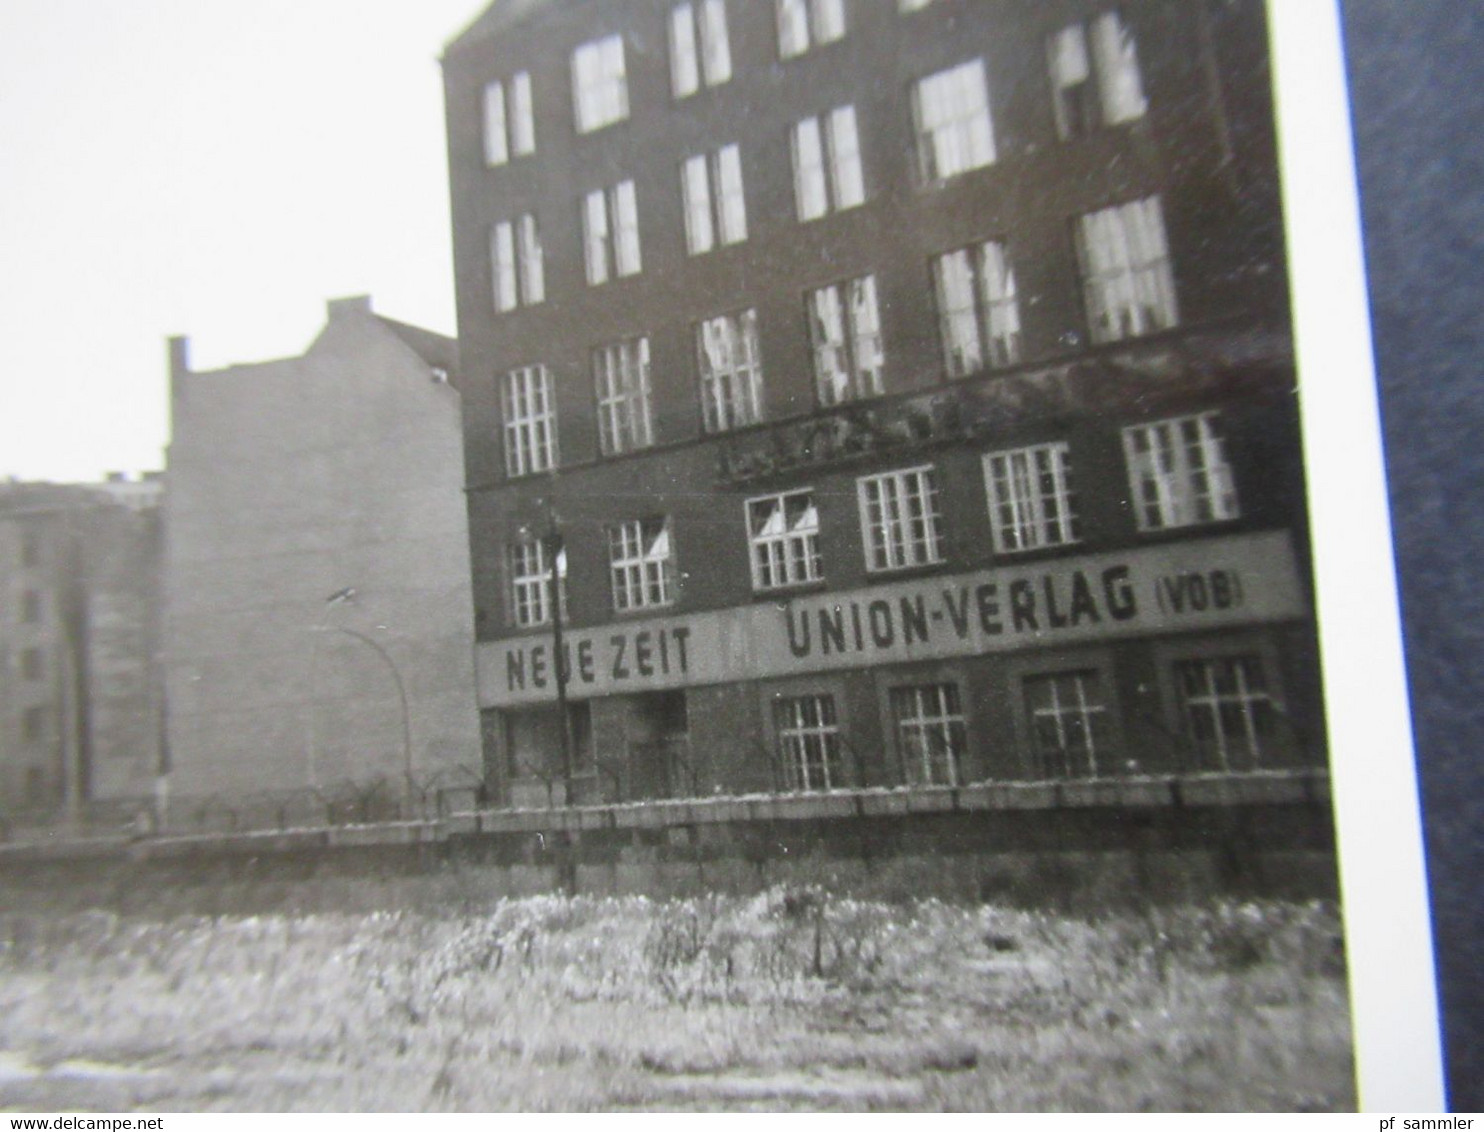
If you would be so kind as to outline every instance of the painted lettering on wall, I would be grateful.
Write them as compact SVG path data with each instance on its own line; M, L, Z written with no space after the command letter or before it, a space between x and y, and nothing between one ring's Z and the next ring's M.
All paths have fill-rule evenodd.
M679 625L609 634L606 638L580 637L562 643L561 672L569 687L593 686L600 683L600 665L614 686L658 676L689 676L688 642L692 631L687 625ZM505 654L506 688L511 692L555 687L557 676L553 656L554 650L548 641L509 648Z
M569 695L580 697L754 679L875 664L932 659L1294 618L1307 614L1289 537L1284 531L1181 542L1123 552L1009 564L968 574L922 577L843 592L780 597L742 607L567 631L561 663ZM479 646L479 702L485 707L549 701L555 694L557 668L550 639L537 634Z
M794 658L892 649L932 643L935 636L949 635L966 642L974 631L989 636L1032 634L1128 620L1138 617L1138 604L1127 565L1116 565L1091 576L1081 570L1015 579L1005 586L993 581L973 585L960 583L889 599L851 600L823 607L789 604L783 608L789 651Z

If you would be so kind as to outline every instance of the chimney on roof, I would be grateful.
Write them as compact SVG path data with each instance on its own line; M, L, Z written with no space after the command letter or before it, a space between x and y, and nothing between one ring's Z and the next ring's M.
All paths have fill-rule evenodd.
M184 378L190 375L189 346L189 337L182 335L177 335L167 338L168 350L169 381L172 404L184 396Z
M370 295L358 295L331 299L327 301L327 318L332 322L349 315L364 314L369 316L372 312L372 301Z

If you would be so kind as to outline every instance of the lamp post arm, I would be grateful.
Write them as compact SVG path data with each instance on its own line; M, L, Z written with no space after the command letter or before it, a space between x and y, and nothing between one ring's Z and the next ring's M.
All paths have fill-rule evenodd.
M370 646L383 662L392 676L397 690L401 712L404 761L404 797L410 806L413 776L413 761L409 707L404 681L396 663L382 645L370 636L358 630L342 626L332 626L334 630L352 637Z

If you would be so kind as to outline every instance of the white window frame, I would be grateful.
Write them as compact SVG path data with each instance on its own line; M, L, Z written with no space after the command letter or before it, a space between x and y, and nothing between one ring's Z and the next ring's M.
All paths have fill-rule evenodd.
M866 198L859 136L854 105L847 105L831 110L828 114L804 119L796 123L791 132L791 143L797 216L800 222L807 222L835 211L843 211L863 204Z
M742 177L739 146L730 143L713 152L689 157L680 166L687 249L691 256L707 253L717 246L728 246L745 241L747 237L745 193Z
M653 444L651 399L649 339L643 336L625 339L596 348L591 355L598 409L600 447L604 456L612 456L649 447Z
M805 54L811 49L842 39L846 33L845 0L776 0L776 9L780 59L785 60Z
M818 582L823 576L818 540L820 526L817 502L812 487L778 494L749 498L745 503L745 521L748 534L753 587L755 591L770 591Z
M1014 270L1004 241L987 240L935 256L932 267L945 371L950 378L967 376L987 368L999 368L1015 364L1021 359L1021 326Z
M1179 325L1179 310L1160 196L1155 195L1079 216L1076 226L1076 241L1090 335L1094 343L1110 343L1174 328Z
M982 459L995 552L1007 554L1075 544L1079 539L1076 501L1070 485L1069 445L1065 441L987 452Z
M762 403L763 380L756 311L748 310L715 316L696 325L695 337L704 432L718 433L759 423L763 420Z
M967 752L967 725L958 684L949 682L891 687L888 696L898 749L907 784L926 786L958 786L962 778L962 761Z
M544 301L544 257L537 220L533 213L526 213L512 220L496 222L491 228L491 278L495 310L501 314L520 307L534 305Z
M609 187L591 191L584 197L583 218L586 272L588 285L601 285L610 279L636 275L642 271L642 259L635 187L633 180L625 180Z
M575 124L578 134L587 134L628 118L629 111L624 41L621 34L616 33L582 44L573 50L571 60Z
M514 158L535 152L535 138L530 74L520 71L508 79L488 82L483 91L484 148L486 166L491 167L502 166Z
M545 365L537 364L517 368L506 373L502 380L501 399L505 438L505 458L507 475L511 478L553 470L558 462L555 401L551 375Z
M550 624L552 612L550 598L551 567L547 563L546 543L541 539L532 537L508 543L507 559L510 581L510 608L512 624L520 628L531 628ZM567 620L567 551L563 546L558 549L555 560L563 621Z
M1214 754L1220 770L1252 769L1262 766L1279 741L1270 722L1276 722L1277 709L1263 657L1256 652L1180 659L1173 664L1172 676L1188 736L1203 754ZM1221 691L1218 676L1223 667L1229 675L1230 691ZM1188 677L1198 674L1204 686L1198 691L1192 691ZM1198 712L1205 720L1210 733L1203 738L1196 720ZM1229 722L1239 724L1234 732L1228 729Z
M866 569L871 574L942 563L944 559L939 491L934 465L926 465L858 478L857 483L859 507Z
M839 715L833 694L823 693L794 696L779 696L773 700L773 720L785 790L797 793L833 790L843 785L842 740Z
M1224 441L1214 424L1220 413L1210 411L1130 426L1123 430L1123 445L1129 477L1130 498L1139 532L1149 532L1226 521L1241 517L1232 469L1226 457Z
M1135 41L1117 11L1108 11L1087 21L1067 25L1047 39L1048 70L1053 94L1053 103L1059 138L1066 140L1088 134L1099 124L1110 128L1142 117L1148 112ZM1095 91L1096 105L1091 102Z
M912 102L919 175L925 185L940 181L992 164L996 158L992 113L985 62L982 58L974 58L920 79L912 86Z
M633 610L665 607L675 603L673 536L669 515L626 521L607 527L612 595L615 611L620 613Z
M703 86L716 87L730 80L732 73L725 0L699 0L698 3L681 3L672 8L670 23L670 48L672 89L675 99L682 99L696 93Z
M826 407L858 399L880 396L884 393L883 374L885 361L875 275L868 275L814 289L806 296L806 317L809 328L817 393L820 405Z
M1108 732L1112 720L1104 674L1099 668L1089 668L1027 673L1021 679L1021 692L1029 730L1030 749L1040 764L1038 770L1044 777L1098 777L1098 756L1107 754L1110 743ZM1054 748L1048 748L1041 740L1041 722L1047 722L1055 731L1056 741ZM1035 695L1043 688L1050 692L1043 704ZM1052 760L1059 760L1061 773L1053 773ZM1084 759L1085 766L1074 766L1074 758Z

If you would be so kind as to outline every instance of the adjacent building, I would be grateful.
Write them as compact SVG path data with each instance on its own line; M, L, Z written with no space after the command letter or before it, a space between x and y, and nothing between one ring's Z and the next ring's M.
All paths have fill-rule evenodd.
M171 341L171 437L164 514L164 671L172 805L177 823L206 822L214 810L242 822L325 816L324 804L349 795L382 801L375 814L427 799L431 790L478 782L481 771L472 688L472 626L455 343L444 337L375 315L366 297L331 301L327 325L303 356L212 371L192 371L183 338Z
M1260 0L604 0L603 4L498 0L446 49L444 61L482 734L486 772L506 803L549 799L561 766L553 612L559 606L576 796L626 800L670 795L1294 767L1324 761L1264 9Z
M115 821L149 811L162 766L158 668L159 478L112 476L103 484L0 483L0 825L49 824L61 819Z

